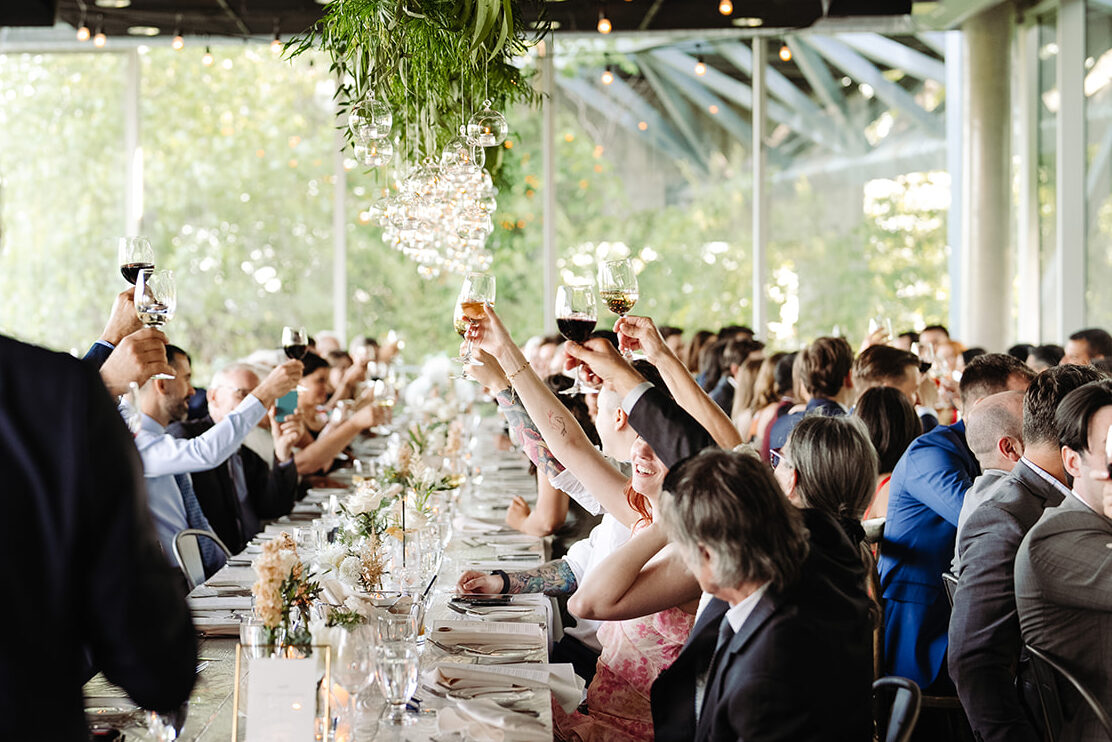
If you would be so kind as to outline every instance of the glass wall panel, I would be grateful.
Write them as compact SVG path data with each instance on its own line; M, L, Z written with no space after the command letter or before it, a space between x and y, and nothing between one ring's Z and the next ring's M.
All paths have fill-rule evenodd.
M100 333L115 294L127 286L119 274L113 237L124 233L124 184L126 168L123 123L126 59L123 54L0 54L0 332L57 349L86 348Z
M1086 252L1086 324L1112 328L1112 291L1107 290L1112 283L1112 13L1106 8L1090 4L1087 15L1086 41L1087 48L1085 88L1086 100L1087 227Z
M1056 78L1058 54L1056 13L1039 18L1039 84L1037 181L1040 236L1040 261L1042 317L1041 337L1052 340L1058 337L1058 284L1056 263L1057 245L1056 216L1056 144L1058 97Z

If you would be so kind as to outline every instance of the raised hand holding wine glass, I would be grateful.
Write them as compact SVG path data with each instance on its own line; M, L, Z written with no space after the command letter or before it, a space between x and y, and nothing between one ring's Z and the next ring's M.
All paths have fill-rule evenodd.
M591 285L562 285L557 289L556 298L555 313L558 329L567 340L579 343L583 343L589 338L597 323L597 314L595 293ZM565 395L585 393L597 393L596 389L583 385L580 370L577 370L574 386L560 392Z
M292 360L302 360L308 351L308 336L304 327L298 327L284 326L282 334L282 343L283 349L287 357Z
M128 283L135 285L140 271L145 268L154 269L154 251L148 239L141 237L124 237L117 240L118 257L121 274Z
M172 319L176 311L176 288L172 271L144 268L139 270L136 283L135 302L137 316L145 326L159 328ZM166 374L156 374L151 378L160 379L171 379L176 377Z
M473 324L483 319L486 315L486 304L494 305L496 293L495 276L485 273L469 273L465 278L459 296L457 304L464 318L468 323ZM471 365L483 365L480 361L472 355L472 344L469 340L466 354L463 358L464 363Z
M624 259L604 262L599 265L598 278L599 293L611 312L623 317L633 308L639 297L637 277L631 259ZM628 358L632 357L632 353L627 349L622 353Z

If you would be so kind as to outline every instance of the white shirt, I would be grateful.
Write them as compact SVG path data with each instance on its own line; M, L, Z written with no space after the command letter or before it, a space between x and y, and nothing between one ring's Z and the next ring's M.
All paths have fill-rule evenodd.
M582 585L584 580L594 568L631 538L631 530L607 512L603 517L601 523L592 530L588 537L573 544L563 558L568 564L575 576L578 584ZM577 626L566 629L565 633L598 651L602 650L595 633L602 622L577 618Z
M1024 464L1043 480L1049 483L1065 496L1071 494L1071 490L1055 477L1034 463L1024 456L1020 458L1020 463Z
M606 512L606 510L569 469L565 469L558 474L549 478L550 484L556 489L562 491L592 515L598 515ZM624 474L628 474L625 467L629 465L606 456L607 462Z

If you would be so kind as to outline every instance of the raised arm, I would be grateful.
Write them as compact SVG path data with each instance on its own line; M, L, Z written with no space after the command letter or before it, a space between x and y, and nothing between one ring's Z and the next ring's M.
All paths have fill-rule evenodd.
M721 408L699 385L683 363L667 345L652 320L648 317L626 316L619 319L615 327L623 346L642 350L649 361L657 368L678 405L686 411L704 428L710 433L716 443L723 448L731 449L743 442L741 435L728 416Z
M468 330L480 347L496 358L503 369L510 369L507 374L531 419L556 459L563 463L611 514L629 526L641 517L629 506L625 496L626 478L611 466L593 445L572 415L531 368L492 308L488 307L484 318Z
M568 604L569 611L577 617L592 620L624 620L652 614L672 607L681 606L693 613L701 591L698 583L668 541L663 524L657 522L636 534L624 545L598 564L583 581Z

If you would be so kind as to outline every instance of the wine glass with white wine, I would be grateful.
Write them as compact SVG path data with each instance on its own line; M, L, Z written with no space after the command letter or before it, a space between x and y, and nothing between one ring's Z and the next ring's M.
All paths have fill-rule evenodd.
M599 265L598 278L599 295L606 303L610 311L623 317L633 308L639 297L638 283L636 274L631 259L624 259L604 262ZM627 359L632 357L632 353L627 348L622 353Z
M172 271L144 268L138 271L134 301L138 318L145 326L160 328L172 318L176 311L176 288ZM158 379L174 379L173 375L157 374L151 378Z
M487 304L494 305L496 295L495 276L485 273L467 273L457 301L458 308L466 322L473 324L478 322L485 318L485 308ZM472 341L469 340L465 354L461 360L466 364L478 366L485 365L472 355Z

